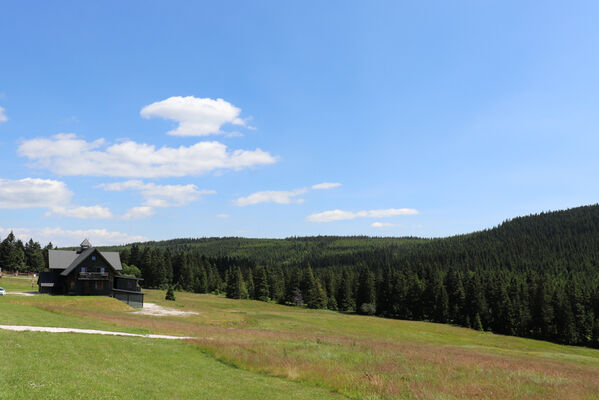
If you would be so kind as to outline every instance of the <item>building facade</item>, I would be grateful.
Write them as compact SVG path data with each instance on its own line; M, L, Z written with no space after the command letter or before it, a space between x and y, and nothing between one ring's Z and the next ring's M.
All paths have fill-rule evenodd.
M79 249L75 251L61 250L48 250L48 257L49 271L40 273L38 281L39 292L60 295L79 295L108 296L116 298L134 307L142 308L144 295L139 284L140 279L120 275L122 268L119 252L103 252L92 246L86 238L81 244Z

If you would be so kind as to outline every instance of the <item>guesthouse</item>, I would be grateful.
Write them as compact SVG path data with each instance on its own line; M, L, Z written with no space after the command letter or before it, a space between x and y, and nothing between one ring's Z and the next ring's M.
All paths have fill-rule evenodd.
M40 273L38 284L39 292L60 295L74 295L109 296L125 302L133 307L142 308L144 295L139 284L140 279L120 275L122 268L119 252L100 251L91 245L86 238L81 244L79 249L74 251L64 250L48 250L48 263L49 271Z

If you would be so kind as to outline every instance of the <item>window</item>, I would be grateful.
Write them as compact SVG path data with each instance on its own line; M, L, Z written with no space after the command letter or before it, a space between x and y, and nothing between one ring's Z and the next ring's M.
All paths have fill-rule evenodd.
M103 289L104 287L104 281L96 281L96 289Z
M96 260L96 256L94 255L93 254L91 258L93 262L94 261Z
M81 267L81 272L84 273L86 272L86 268L85 267Z
M105 268L103 267L101 267L100 270L101 273L105 273Z

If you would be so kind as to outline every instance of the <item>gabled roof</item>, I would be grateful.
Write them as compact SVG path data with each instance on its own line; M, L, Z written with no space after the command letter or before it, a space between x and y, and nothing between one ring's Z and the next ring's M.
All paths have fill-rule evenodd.
M93 248L89 248L78 254L78 256L71 263L61 274L62 276L66 276L80 264L97 249Z
M116 271L121 271L122 267L119 252L103 252L99 251L95 248L91 247L80 252L75 251L53 250L48 250L49 267L50 269L59 270L63 270L60 275L65 276L78 266L93 253L96 252Z
M83 248L88 248L92 247L92 246L88 239L86 239L79 245Z

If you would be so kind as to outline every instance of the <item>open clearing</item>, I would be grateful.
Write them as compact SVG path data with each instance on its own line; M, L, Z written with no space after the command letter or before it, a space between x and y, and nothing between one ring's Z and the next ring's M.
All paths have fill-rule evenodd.
M599 399L599 351L486 333L439 324L392 320L294 308L261 302L231 300L217 296L177 293L177 302L164 301L164 292L148 290L147 298L152 304L186 313L177 315L145 315L114 299L93 297L7 296L0 298L0 324L91 329L130 333L198 337L192 340L152 340L135 337L0 331L0 398L141 398L266 399L326 399L330 398L381 399ZM4 278L0 285L10 290L26 290L18 280Z

